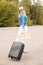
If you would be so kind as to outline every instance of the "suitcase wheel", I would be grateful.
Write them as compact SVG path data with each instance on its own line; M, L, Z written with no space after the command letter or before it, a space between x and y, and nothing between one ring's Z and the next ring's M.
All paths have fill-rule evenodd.
M10 55L7 56L10 57Z
M10 58L13 59L13 57Z
M18 60L19 62L20 58L16 58L15 58L17 62Z

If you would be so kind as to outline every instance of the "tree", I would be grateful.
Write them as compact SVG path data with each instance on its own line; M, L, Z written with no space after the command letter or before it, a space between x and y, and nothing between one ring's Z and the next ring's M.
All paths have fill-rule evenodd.
M43 9L43 6L40 5L39 1L33 5L30 6L30 17L32 21L33 19L33 24L36 24L34 25L39 24L41 24L39 25L43 24L43 11L42 13Z
M3 1L4 2L0 1L0 25L1 27L6 26L16 26L16 24L18 21L18 7L19 6L15 5L15 3L13 2L5 1L7 2Z
M30 11L29 13L30 1L28 0L22 0L22 6L23 4L25 11L26 9L26 14L29 16Z

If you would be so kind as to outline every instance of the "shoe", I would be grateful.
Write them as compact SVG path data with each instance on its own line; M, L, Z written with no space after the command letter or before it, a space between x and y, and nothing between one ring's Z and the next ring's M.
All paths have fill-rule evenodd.
M23 53L28 53L28 51L23 51Z

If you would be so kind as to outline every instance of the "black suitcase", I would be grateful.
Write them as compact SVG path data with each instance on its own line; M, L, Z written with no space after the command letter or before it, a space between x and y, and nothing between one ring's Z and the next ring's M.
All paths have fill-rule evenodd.
M24 46L24 44L23 43L14 41L13 43L10 51L8 57L11 57L11 59L14 58L19 61L21 58L23 52Z

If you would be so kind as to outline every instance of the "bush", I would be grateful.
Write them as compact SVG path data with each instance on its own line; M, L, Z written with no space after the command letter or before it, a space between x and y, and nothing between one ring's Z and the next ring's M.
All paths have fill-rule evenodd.
M18 21L18 5L14 5L16 4L14 2L10 2L6 1L7 2L1 2L0 0L0 27L2 27L6 26L4 27L9 26L16 26L16 24Z
M33 20L29 20L28 23L29 26L32 26L33 24Z

